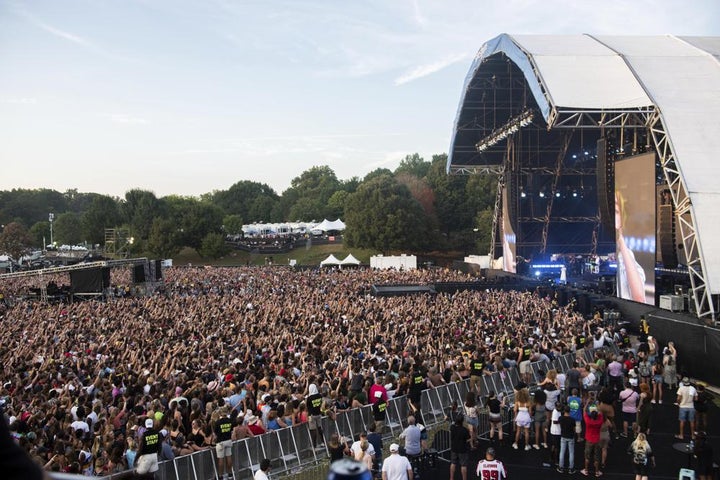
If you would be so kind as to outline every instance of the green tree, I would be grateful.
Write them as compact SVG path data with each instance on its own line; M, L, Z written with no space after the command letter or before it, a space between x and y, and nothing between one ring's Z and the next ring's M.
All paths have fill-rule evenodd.
M220 233L221 231L223 216L223 212L221 208L214 204L204 202L192 197L173 196L163 197L163 199L170 213L169 218L173 221L180 235L180 244L184 246L188 246L196 249L200 248L203 238L209 233Z
M235 214L233 215L228 215L224 217L223 222L224 231L228 234L238 234L242 233L243 220L240 215Z
M478 254L483 255L490 253L492 248L490 244L493 222L493 218L494 208L487 208L482 210L476 215L475 222L476 227L474 228L475 234L475 247Z
M146 245L149 252L155 256L163 259L170 258L178 253L181 249L180 240L181 236L177 226L172 220L165 218L156 218L153 222L148 240Z
M328 216L330 220L340 219L344 218L344 213L345 207L347 200L351 193L347 191L343 190L337 190L330 198L328 201L327 206L329 214Z
M337 178L334 171L328 166L314 166L292 180L290 188L283 193L282 199L284 219L291 220L310 220L315 219L319 221L329 216L330 210L327 206L329 198L340 188L341 184Z
M74 245L78 244L83 240L82 235L82 223L78 215L72 212L66 212L56 217L54 221L54 240L61 245Z
M226 254L229 250L222 234L218 233L208 233L202 240L200 248L198 249L198 253L204 258L215 259L219 258Z
M213 203L221 208L225 214L231 215L233 214L238 215L250 222L256 222L261 220L270 221L277 203L279 202L279 197L273 189L265 184L246 180L235 183L226 191L221 190L213 193L211 197Z
M67 209L67 204L62 194L54 190L48 189L13 189L13 190L0 192L0 224L8 224L15 221L21 222L26 228L39 221L48 220L48 214L52 212L54 213L65 212Z
M42 246L43 251L45 249L47 244L50 240L50 226L49 221L40 221L33 224L29 230L29 234L31 238L33 246Z
M380 175L361 185L356 192L349 197L345 211L346 219L346 228L344 237L349 246L354 247L377 249L385 253L393 251L417 251L427 247L428 233L427 219L420 204L412 196L406 186L398 183L391 175Z
M453 234L466 232L472 229L473 211L466 195L466 185L469 177L458 175L447 175L445 171L447 155L435 155L427 176L428 183L434 191L435 199L435 212L437 216L441 232L450 240Z
M105 237L105 229L117 226L121 223L121 217L120 210L116 201L111 197L103 195L97 195L92 201L88 208L83 212L81 217L85 239L92 244L103 244Z
M32 244L32 239L24 225L18 222L12 222L4 226L4 227L0 236L0 252L9 254L14 260L19 261L20 257L28 251L29 251Z
M121 204L121 211L125 220L130 226L132 234L136 237L143 239L147 239L149 235L151 227L155 219L162 216L162 203L158 199L153 192L139 189L133 189L126 192L124 200Z
M394 175L397 176L404 173L412 175L419 179L425 178L430 168L431 163L424 160L418 153L413 153L415 154L408 155L403 159L395 170Z

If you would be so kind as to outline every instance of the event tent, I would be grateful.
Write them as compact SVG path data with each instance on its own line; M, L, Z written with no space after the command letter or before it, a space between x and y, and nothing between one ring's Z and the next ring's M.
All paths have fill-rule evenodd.
M340 262L341 265L360 265L361 262L357 259L350 253L347 257Z
M338 259L332 254L331 254L326 258L320 262L320 266L333 265L340 265L341 261Z

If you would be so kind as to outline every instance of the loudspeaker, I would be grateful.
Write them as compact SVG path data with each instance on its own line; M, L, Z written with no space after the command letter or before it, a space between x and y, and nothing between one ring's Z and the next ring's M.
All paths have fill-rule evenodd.
M108 266L103 268L97 268L73 271L70 272L71 286L71 293L102 293L104 289L110 286L110 269Z
M672 205L665 204L659 206L658 231L658 241L660 249L661 257L662 262L665 268L676 268L678 264L675 233L675 217Z
M145 270L145 265L141 264L139 265L135 265L133 268L133 283L143 283L146 281Z
M518 175L512 170L510 170L507 175L507 181L505 187L508 191L507 199L508 201L507 210L509 218L509 222L513 230L517 231L518 205L519 194Z
M613 196L614 188L614 165L612 161L608 161L607 147L607 141L604 137L597 140L597 152L596 171L598 203L601 224L606 232L614 232L615 228L614 221L614 200Z
M154 275L154 279L157 281L161 281L163 277L162 276L162 261L158 259L154 261L155 268Z

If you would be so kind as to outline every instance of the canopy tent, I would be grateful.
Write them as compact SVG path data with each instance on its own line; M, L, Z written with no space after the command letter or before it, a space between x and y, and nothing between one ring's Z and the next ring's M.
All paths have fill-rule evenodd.
M361 262L357 259L350 253L347 257L340 262L341 265L359 265Z
M320 266L333 265L340 265L341 261L338 259L332 254L331 254L326 258L320 262Z
M325 218L321 223L312 227L312 231L320 231L324 232L333 231L342 231L346 228L345 223L338 219L334 221L329 221Z

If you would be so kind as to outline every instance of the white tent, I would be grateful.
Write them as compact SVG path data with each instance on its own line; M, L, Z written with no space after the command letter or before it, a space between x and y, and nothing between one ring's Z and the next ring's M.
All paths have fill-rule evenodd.
M327 258L320 262L320 266L333 265L340 265L341 261L336 258L333 254L330 254Z
M325 232L330 231L341 231L346 228L345 224L339 219L333 221L329 221L325 218L321 223L313 227L312 230L317 230Z
M340 262L341 265L360 265L361 262L357 259L350 253L347 257Z

